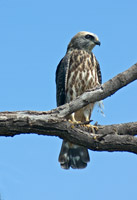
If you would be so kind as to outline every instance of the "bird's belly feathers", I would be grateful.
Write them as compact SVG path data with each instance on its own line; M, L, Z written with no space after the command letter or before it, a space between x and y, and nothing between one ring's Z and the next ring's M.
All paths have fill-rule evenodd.
M96 72L95 68L91 69L88 67L87 67L82 70L82 66L80 64L71 74L68 80L67 84L66 97L66 101L69 102L73 100L78 96L79 96L89 89L91 89L95 87L98 83Z

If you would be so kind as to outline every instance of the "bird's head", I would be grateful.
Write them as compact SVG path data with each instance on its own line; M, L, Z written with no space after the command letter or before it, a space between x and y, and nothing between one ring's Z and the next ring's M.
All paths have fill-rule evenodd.
M71 40L68 46L67 51L73 49L81 49L85 50L89 52L93 51L91 50L96 46L94 45L99 45L101 44L98 38L95 34L88 32L82 31L78 33L71 39Z

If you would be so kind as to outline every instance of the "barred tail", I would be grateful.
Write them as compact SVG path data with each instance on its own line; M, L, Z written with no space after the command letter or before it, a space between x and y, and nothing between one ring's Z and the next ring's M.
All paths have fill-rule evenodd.
M58 159L62 168L65 169L69 169L71 167L74 169L82 169L86 167L87 165L87 161L88 163L90 159L89 157L88 150L85 148L81 146L74 144L71 143L64 140L63 141L61 149L59 156L59 159Z

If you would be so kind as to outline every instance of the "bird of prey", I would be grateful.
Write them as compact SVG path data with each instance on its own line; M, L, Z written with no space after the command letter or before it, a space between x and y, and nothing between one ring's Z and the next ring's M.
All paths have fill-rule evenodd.
M95 34L89 32L81 31L73 37L68 45L66 54L61 60L57 67L56 74L56 94L57 106L64 105L62 104L68 103L73 100L78 96L82 94L86 91L95 87L101 84L102 80L100 66L95 56L91 51L96 45L100 45L100 42L98 38ZM59 156L59 160L60 164L63 169L69 169L70 167L74 169L81 169L86 167L90 159L89 157L88 150L84 147L71 143L63 139L61 150ZM90 104L82 108L69 116L68 119L74 122L80 121L81 122L89 121L90 119L94 104L90 102Z

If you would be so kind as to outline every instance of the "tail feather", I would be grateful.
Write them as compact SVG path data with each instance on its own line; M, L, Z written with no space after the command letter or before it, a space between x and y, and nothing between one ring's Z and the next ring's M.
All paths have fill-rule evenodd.
M73 144L64 140L62 144L61 150L59 156L59 160L60 164L63 169L69 169L71 167L74 169L82 169L86 167L87 165L87 161L88 163L90 159L89 157L88 150L85 148L81 146Z

